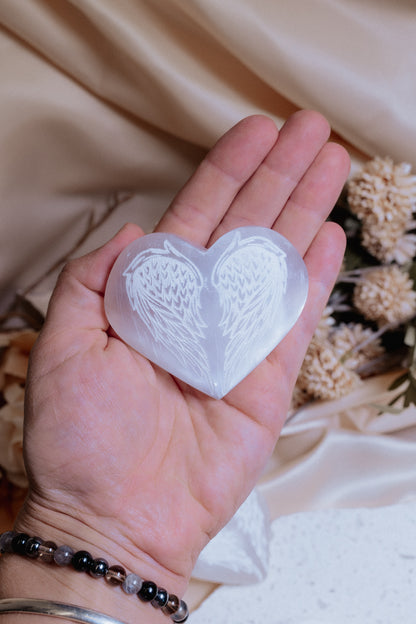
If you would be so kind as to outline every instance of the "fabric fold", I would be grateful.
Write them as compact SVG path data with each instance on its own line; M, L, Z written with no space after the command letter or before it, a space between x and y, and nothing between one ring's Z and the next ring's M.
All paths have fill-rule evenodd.
M226 526L210 541L200 554L192 574L193 578L217 583L236 584L247 584L259 582L267 576L269 558L270 530L270 518L266 503L255 488Z

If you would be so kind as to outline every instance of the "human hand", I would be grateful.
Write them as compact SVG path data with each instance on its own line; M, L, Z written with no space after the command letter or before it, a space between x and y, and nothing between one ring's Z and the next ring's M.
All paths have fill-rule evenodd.
M108 244L86 256L68 263L59 278L41 335L33 351L27 385L25 453L30 482L29 498L18 522L20 528L50 537L46 530L52 526L112 554L112 559L180 592L185 588L200 550L227 522L255 484L274 447L286 415L299 367L339 270L345 245L343 233L337 225L325 221L349 173L349 159L343 147L328 142L329 125L318 113L303 111L292 116L279 133L271 119L257 115L243 120L222 137L175 199L156 229L174 234L208 247L225 232L245 224L274 228L290 240L305 260L309 275L309 293L306 306L296 325L263 363L221 400L215 400L178 381L120 341L108 325L103 306L103 295L108 274L117 256L127 244L144 233L135 225L126 225Z

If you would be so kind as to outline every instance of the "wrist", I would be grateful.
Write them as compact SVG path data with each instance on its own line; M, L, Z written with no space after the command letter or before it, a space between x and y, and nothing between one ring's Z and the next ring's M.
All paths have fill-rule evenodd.
M171 620L160 611L140 602L137 597L125 595L120 588L112 588L86 575L79 575L73 570L57 570L54 566L33 561L17 556L5 554L0 557L0 598L20 598L48 600L52 600L76 606L101 613L114 618L126 624L131 624L142 621L151 624L172 624ZM42 623L46 621L44 616L33 616L30 621ZM1 621L15 623L13 615L3 617ZM51 621L48 616L47 622Z
M120 565L130 572L138 574L143 578L151 579L160 586L168 586L171 591L183 596L189 582L191 570L188 575L171 567L153 555L146 542L146 536L138 535L130 535L130 531L112 519L91 516L86 513L69 513L65 507L62 511L56 506L52 509L43 504L39 504L30 493L16 520L14 530L55 542L59 546L64 544L70 546L76 551L83 550L90 552L94 559L101 557L107 560L110 565Z
M118 566L121 570L120 574L114 575L112 570L102 578L93 578L88 571L77 571L71 563L62 567L53 563L45 563L45 557L35 560L12 553L1 558L0 575L1 598L9 597L38 598L66 601L81 607L97 610L127 622L135 622L143 616L144 621L167 624L172 621L169 617L168 607L174 605L176 595L181 599L187 586L187 579L165 568L146 553L131 545L129 541L121 536L119 540L110 530L106 535L101 522L99 530L70 516L49 510L35 510L33 505L26 505L19 516L15 528L15 532L36 536L44 541L53 542L58 546L67 545L75 552L87 551L94 560L106 560L108 567ZM169 595L169 604L162 610L159 605L146 604L142 598L149 599L164 587ZM133 573L138 577L129 577L138 583L142 580L150 581L129 596L122 587L122 582L126 576ZM108 582L109 577L114 583Z

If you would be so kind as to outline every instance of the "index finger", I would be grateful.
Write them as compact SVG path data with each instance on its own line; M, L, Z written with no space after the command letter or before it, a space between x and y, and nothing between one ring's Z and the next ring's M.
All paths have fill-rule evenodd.
M242 120L221 137L186 184L174 199L169 208L156 227L155 231L173 233L186 239L195 244L205 246L215 229L221 221L237 194L265 158L279 137L277 127L270 118L260 115L253 115Z

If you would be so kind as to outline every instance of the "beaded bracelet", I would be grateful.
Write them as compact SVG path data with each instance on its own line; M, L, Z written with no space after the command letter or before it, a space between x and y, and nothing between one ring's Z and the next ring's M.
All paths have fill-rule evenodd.
M128 574L122 566L116 565L110 566L106 560L101 558L94 559L89 552L83 550L76 552L68 545L58 546L52 541L44 541L38 537L31 537L25 533L17 533L10 530L0 535L0 553L13 553L34 559L38 558L45 563L55 562L60 567L71 565L76 571L85 572L95 578L103 577L111 585L121 586L126 594L136 594L142 602L149 602L154 608L159 609L177 624L185 622L188 618L189 612L186 603L173 594L169 594L164 588L160 588L151 581L145 580L133 573Z

